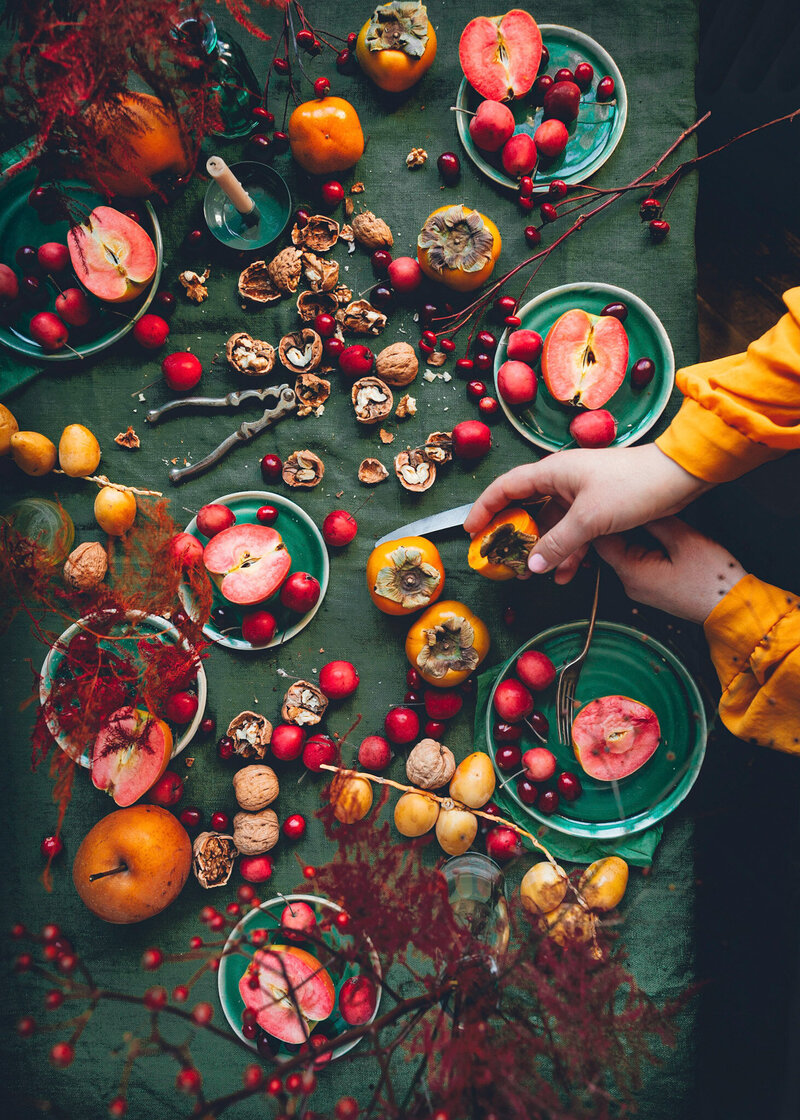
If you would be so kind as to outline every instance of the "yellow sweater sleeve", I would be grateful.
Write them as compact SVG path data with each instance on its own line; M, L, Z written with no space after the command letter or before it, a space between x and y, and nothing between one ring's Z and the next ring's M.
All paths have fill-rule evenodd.
M704 624L713 662L722 686L722 694L719 709L723 723L738 738L788 752L800 753L800 598L748 575L741 579L711 612Z
M751 469L790 450L800 448L800 291L799 287L789 290L783 297L788 311L771 330L750 345L745 353L685 368L677 372L676 382L685 399L669 428L655 442L662 451L690 473L711 483L720 483L739 477Z

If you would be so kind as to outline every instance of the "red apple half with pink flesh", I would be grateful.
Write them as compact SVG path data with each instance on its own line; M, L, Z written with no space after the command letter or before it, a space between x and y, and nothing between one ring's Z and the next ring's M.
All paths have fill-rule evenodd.
M314 1024L329 1017L335 1007L335 989L329 973L313 955L295 946L275 945L257 951L239 982L240 994L247 1007L255 1013L260 1027L271 1036L292 1045L305 1043L310 1034Z
M253 605L269 598L281 587L291 567L291 557L280 535L275 529L260 525L236 524L212 537L204 550L203 559L207 570L227 601L244 606Z
M575 755L585 772L599 781L614 781L627 777L642 767L656 751L660 740L660 726L655 713L642 703L624 696L612 695L594 699L579 712L572 726L572 738Z
M541 360L541 371L548 390L556 401L590 409L600 408L611 398L625 379L628 361L628 338L624 326L615 317L593 315L581 309L573 309L563 314L551 327L545 339Z
M500 101L522 97L530 90L536 78L542 54L542 37L536 22L528 12L518 9L512 9L504 14L492 17L480 16L470 21L462 33L459 44L459 59L467 80L483 98Z
M169 726L145 710L127 706L112 713L96 738L92 753L92 780L95 787L107 791L119 807L129 807L150 789L166 770L172 752L173 738Z
M84 221L70 230L67 237L72 265L77 277L87 290L105 302L118 303L130 301L139 295L155 274L157 263L156 249L145 229L137 222L111 207L97 206Z

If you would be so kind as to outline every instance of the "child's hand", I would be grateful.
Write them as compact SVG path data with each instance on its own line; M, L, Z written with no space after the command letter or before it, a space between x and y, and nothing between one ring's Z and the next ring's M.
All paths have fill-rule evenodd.
M695 497L709 488L709 484L693 476L665 455L653 443L637 447L563 451L550 455L536 463L517 467L496 479L477 500L464 523L465 530L471 534L480 531L494 514L511 504L549 494L554 499L542 526L547 529L529 557L529 566L535 574L556 569L556 583L566 583L572 578L586 550L587 543L595 538L626 530L679 511Z
M702 625L724 595L747 573L733 556L719 544L701 534L675 517L649 523L645 527L661 546L650 549L627 542L624 536L618 534L595 540L594 546L599 555L616 571L629 598Z

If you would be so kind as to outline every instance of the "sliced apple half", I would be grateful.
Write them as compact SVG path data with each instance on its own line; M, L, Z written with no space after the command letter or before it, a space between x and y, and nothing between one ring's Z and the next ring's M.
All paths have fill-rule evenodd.
M243 606L249 606L266 600L279 589L288 575L291 565L291 557L280 535L275 529L259 525L237 524L216 534L204 548L203 558L206 569L228 601Z
M541 360L541 372L549 392L559 402L591 409L601 408L613 395L626 377L629 347L627 334L621 322L613 316L597 316L580 309L573 309L563 314L551 327L545 339Z
M97 736L92 751L92 780L95 787L106 791L120 808L130 806L146 793L165 771L171 756L173 741L171 730L165 722L154 717L147 711L129 706L119 709L111 714Z
M94 209L84 221L70 230L67 237L72 266L78 279L87 289L104 302L120 303L135 299L154 276L157 265L157 254L153 241L141 225L116 209L104 205Z
M295 946L275 945L256 951L252 961L239 981L240 994L247 1007L256 1014L258 1024L262 1029L275 1038L292 1045L302 1044L308 1039L314 1024L330 1017L335 1005L335 988L329 973L313 955Z
M614 781L627 777L642 767L654 754L660 742L660 725L655 713L642 703L621 695L612 695L595 699L585 706L578 714L572 725L572 740L576 758L586 773L599 781Z
M503 101L524 96L531 88L536 78L542 54L542 39L537 23L526 10L513 9L502 15L491 17L480 16L470 21L462 33L459 44L459 59L467 80L482 97L490 100Z

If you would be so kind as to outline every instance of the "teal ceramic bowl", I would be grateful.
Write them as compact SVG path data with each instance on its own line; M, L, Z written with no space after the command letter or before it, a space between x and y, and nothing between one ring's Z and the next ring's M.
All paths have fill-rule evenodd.
M73 349L47 352L30 336L29 321L38 311L54 311L59 288L53 280L40 275L46 292L46 300L35 306L24 304L16 317L0 321L0 344L21 357L39 363L72 362L91 357L105 350L130 332L138 319L147 311L157 291L163 264L163 244L160 226L153 207L147 201L136 203L142 225L153 241L157 256L156 271L151 281L135 300L117 304L107 304L86 292L94 313L91 321L84 327L70 327L68 344ZM69 224L65 219L46 224L26 199L36 184L36 170L29 169L12 177L4 176L0 181L0 261L8 264L21 276L15 261L16 250L25 244L36 248L46 242L66 242ZM60 185L87 215L96 205L107 205L106 200L87 184L77 180L69 180ZM61 287L81 287L70 268L57 278Z
M256 203L259 213L258 222L247 226L217 182L212 179L206 191L204 202L204 216L209 229L213 236L223 244L236 250L254 250L268 246L279 238L287 226L292 210L292 200L288 186L281 176L268 165L250 161L233 164L231 170Z
M606 841L640 832L663 820L685 799L697 777L705 754L707 723L701 695L687 669L671 650L647 635L625 625L598 621L591 645L579 679L576 697L581 706L598 697L621 694L642 702L655 712L661 729L661 742L652 757L638 770L618 782L602 782L585 774L570 746L559 744L556 730L555 685L536 695L536 708L548 718L550 729L547 746L557 758L557 772L570 771L578 775L584 792L573 802L561 799L556 813L547 815L521 802L514 778L504 786L504 801L513 807L514 821L534 831L537 824L577 837ZM499 681L513 674L514 661L526 650L535 649L547 655L558 668L579 654L585 640L587 621L576 621L546 630L523 645L501 669L488 700L486 715L486 736L490 754L495 759L493 698ZM542 744L527 730L520 745L523 751ZM497 768L499 784L510 776Z
M581 106L577 121L569 127L570 139L564 152L552 161L540 161L534 176L534 194L546 192L552 179L562 179L570 186L585 181L607 161L622 138L627 118L627 93L621 73L609 53L588 35L574 29L557 25L543 24L540 28L544 44L551 54L546 72L552 75L560 68L573 69L580 62L590 62L595 73L591 88L581 96ZM475 145L469 133L469 116L464 112L456 112L459 137L467 155L479 170L498 185L517 191L518 182L504 171L498 155L481 152ZM543 118L543 109L532 105L529 96L509 103L517 123L515 132L528 132L532 137ZM456 107L474 112L483 99L469 84L465 78L460 85L456 100ZM595 91L598 80L607 75L614 79L616 97L610 102L596 102Z
M320 531L306 512L293 502L280 495L264 491L244 491L212 499L215 504L225 505L234 512L238 524L258 524L257 509L269 504L278 510L278 518L271 527L280 533L292 559L290 572L306 572L315 577L320 585L320 595L314 607L301 617L281 605L278 593L254 609L265 609L274 615L278 623L275 635L269 643L258 645L247 642L241 635L241 622L246 612L224 598L218 588L214 588L213 608L224 607L231 624L220 627L211 622L204 626L204 634L218 644L234 650L253 651L283 645L308 625L322 604L329 582L329 563L327 550ZM193 535L205 546L209 540L197 528L196 518L192 518L185 531ZM191 613L192 605L187 585L182 585L181 596L184 607Z
M596 315L610 302L624 302L629 312L624 324L629 340L628 369L641 357L650 357L655 363L656 373L649 385L642 389L634 389L628 377L604 406L617 420L617 434L612 446L625 446L643 437L657 421L666 406L674 387L675 363L673 350L664 326L651 308L634 294L614 285L596 282L579 282L565 285L546 291L522 307L517 313L521 320L521 328L537 331L544 339L554 322L568 310L579 308ZM530 442L549 452L576 445L569 431L569 424L579 410L556 402L539 376L537 396L531 406L513 409L497 394L503 411L513 427ZM506 360L507 330L502 337L495 353L495 385L497 389L497 371Z

